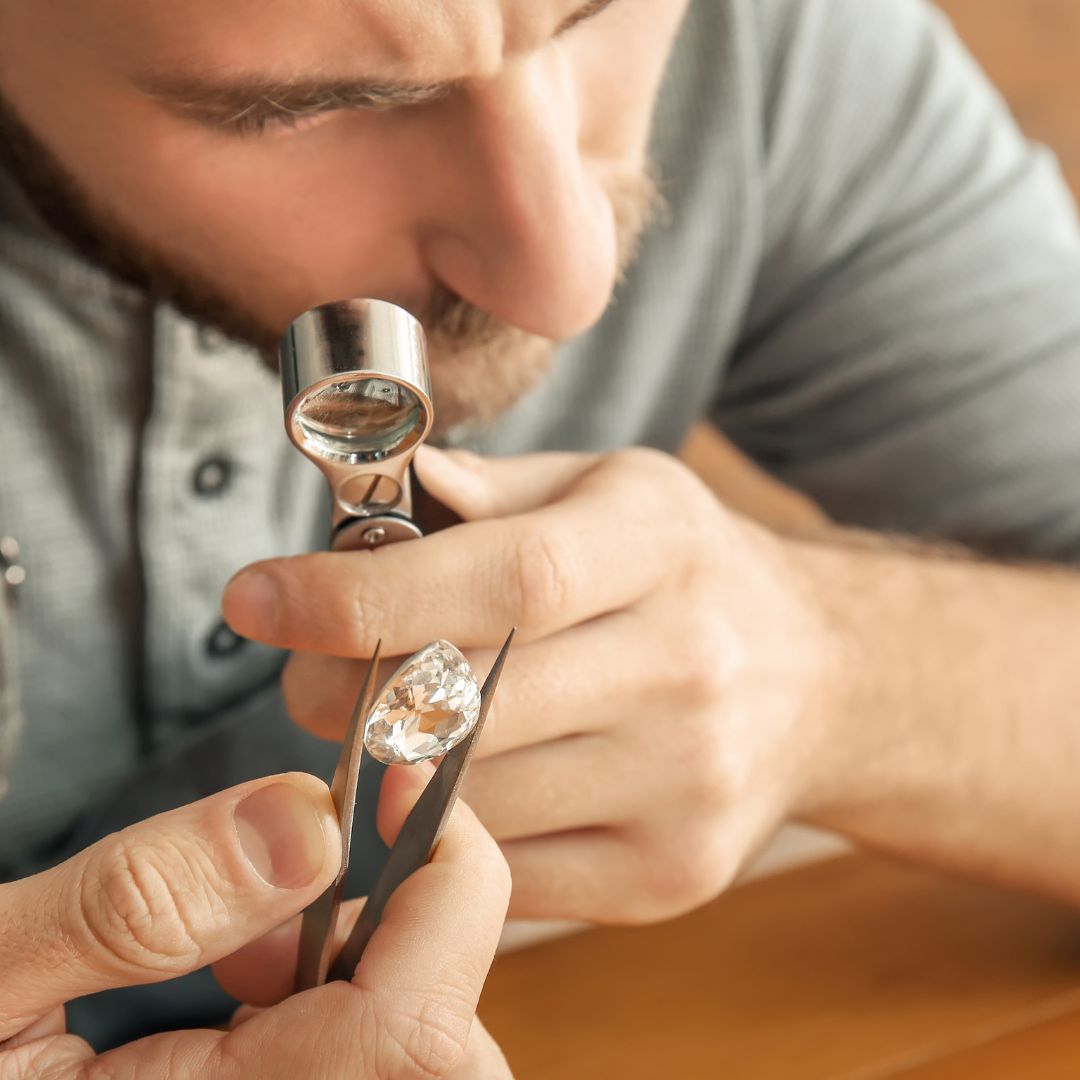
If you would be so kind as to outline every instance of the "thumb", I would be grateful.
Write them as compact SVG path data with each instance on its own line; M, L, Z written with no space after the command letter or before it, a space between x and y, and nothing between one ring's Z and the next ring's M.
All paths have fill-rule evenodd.
M232 996L248 1004L263 1007L282 1001L293 993L301 920L295 919L274 929L269 934L247 944L237 952L214 964L213 973L220 985ZM377 815L377 825L380 835L388 845L393 843L406 817L435 771L430 761L409 766L393 766L386 771L380 787ZM346 902L338 923L336 953L343 945L364 903Z
M505 517L528 512L557 500L586 472L599 460L595 455L564 452L535 454L511 458L484 458L465 450L442 450L425 445L418 449L414 461L420 481L428 492L468 521Z
M314 899L331 881L340 862L340 841L333 806L325 785L310 775L291 774L245 784L123 830L50 871L0 887L0 972L0 1041L74 997L111 988L163 980L195 970L231 952L289 918Z

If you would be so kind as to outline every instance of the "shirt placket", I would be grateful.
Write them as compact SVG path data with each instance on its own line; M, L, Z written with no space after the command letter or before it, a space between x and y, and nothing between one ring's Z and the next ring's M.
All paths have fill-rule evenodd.
M144 441L140 489L139 530L146 591L145 636L145 694L149 726L157 744L165 743L273 676L281 662L281 655L237 637L221 619L220 598L226 582L239 568L255 560L305 549L306 536L291 538L287 501L293 494L297 524L314 518L308 483L296 484L294 453L284 437L279 382L252 353L162 307L155 317L154 404Z
M24 580L25 572L19 560L20 556L18 541L13 535L2 535L0 539L0 800L8 790L7 775L22 725L21 697L18 676L18 659L15 639L14 610L18 590Z

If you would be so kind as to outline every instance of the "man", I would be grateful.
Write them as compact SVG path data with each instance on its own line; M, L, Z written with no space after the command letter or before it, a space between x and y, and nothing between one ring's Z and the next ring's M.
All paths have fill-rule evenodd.
M1079 552L1080 244L1072 206L1051 161L1028 146L940 19L916 0L621 0L412 4L339 3L21 4L0 2L0 77L15 176L4 240L3 530L18 538L26 579L7 635L19 637L25 723L12 761L2 857L14 868L160 749L189 740L276 675L278 656L252 643L291 650L283 688L293 718L323 735L340 734L346 707L377 637L399 655L445 636L483 667L513 622L522 634L466 796L511 864L514 915L636 921L669 917L714 896L782 819L798 816L893 853L1077 899L1073 629L1080 579L1036 562L1067 562ZM382 296L426 317L444 441L483 454L426 452L417 462L427 488L466 517L462 528L374 553L279 556L320 546L321 479L284 443L275 378L259 358L199 326L214 326L265 351L291 318L316 303L348 296ZM848 526L797 537L774 534L729 512L666 454L705 416L754 458ZM667 207L642 236L652 207L650 171ZM942 539L991 554L980 562Z

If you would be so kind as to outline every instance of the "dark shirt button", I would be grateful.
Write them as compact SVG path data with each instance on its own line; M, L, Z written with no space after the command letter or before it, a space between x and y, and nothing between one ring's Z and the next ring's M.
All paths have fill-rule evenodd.
M246 639L238 635L225 623L221 622L213 629L206 642L206 651L209 656L215 659L225 659L239 652L246 643Z
M199 464L195 470L193 478L193 486L198 495L208 497L223 493L229 485L233 471L233 465L229 460L223 457L214 457L205 460Z
M26 580L26 571L19 561L20 557L20 547L15 537L8 535L0 536L0 600L7 598L14 599L16 589Z

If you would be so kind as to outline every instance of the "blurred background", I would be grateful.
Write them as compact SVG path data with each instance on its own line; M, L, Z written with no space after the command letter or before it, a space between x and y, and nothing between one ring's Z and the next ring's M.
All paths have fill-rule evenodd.
M1080 194L1080 2L1076 0L938 0L938 4L951 18L964 39L1008 99L1024 130L1032 137L1055 148L1075 193Z

